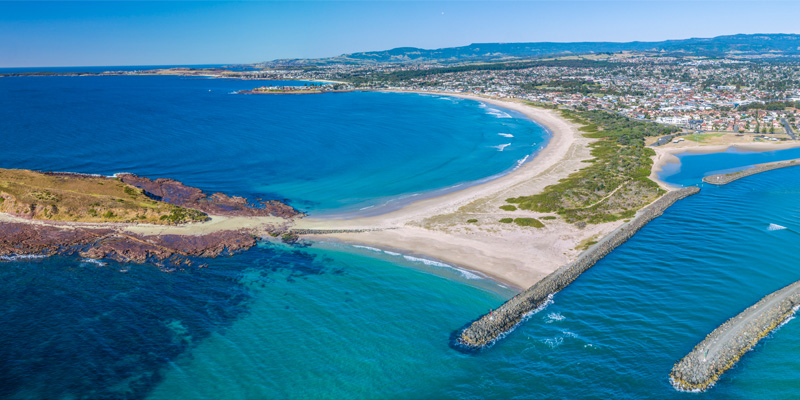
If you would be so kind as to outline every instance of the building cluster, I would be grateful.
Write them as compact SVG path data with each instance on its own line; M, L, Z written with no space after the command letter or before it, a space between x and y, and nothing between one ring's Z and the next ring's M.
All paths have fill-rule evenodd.
M474 68L455 68L434 63L318 66L314 68L275 70L248 72L258 78L283 79L350 80L359 88L394 89L475 93L505 98L520 98L534 102L561 106L608 110L633 118L653 121L699 131L716 131L782 133L789 127L796 131L800 117L794 103L800 101L800 64L789 62L769 62L754 60L659 57L627 54L598 59L564 58L555 62L531 62L527 64L507 64L507 68L480 69Z

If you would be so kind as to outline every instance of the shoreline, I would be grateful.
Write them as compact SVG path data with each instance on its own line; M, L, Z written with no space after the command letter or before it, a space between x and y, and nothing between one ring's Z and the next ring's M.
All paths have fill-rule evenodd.
M785 150L800 147L800 142L775 144L773 143L738 143L719 145L703 145L699 144L690 146L670 147L664 147L669 145L654 147L656 154L649 178L668 190L674 190L674 187L660 179L659 175L667 164L680 164L680 159L677 155L686 153L697 154L723 153L732 149L744 152L761 152Z
M375 216L333 219L307 217L294 223L293 229L304 231L303 238L311 240L335 240L345 243L425 255L465 270L480 272L491 279L516 288L528 287L581 253L581 243L605 236L624 222L618 221L578 228L561 220L548 221L544 229L528 228L499 223L500 219L506 217L541 217L543 213L519 210L512 212L501 210L497 207L506 204L504 199L538 192L583 167L582 161L592 158L588 147L595 139L586 138L577 129L577 125L561 117L556 111L532 107L517 99L498 99L460 93L431 92L389 91L394 92L458 97L487 103L518 112L544 128L551 134L548 143L517 169L495 179L438 196L414 201L397 210ZM467 219L479 219L477 224L466 223ZM322 234L312 234L314 230L328 231ZM355 230L369 230L368 235Z
M543 129L547 134L543 145L521 159L517 160L515 164L503 171L483 178L460 182L446 187L385 197L381 203L372 205L359 210L323 213L319 215L310 215L309 218L314 219L348 220L371 217L377 217L399 211L408 206L421 201L437 198L492 182L514 173L532 161L549 146L554 134L549 127L519 110L507 108L500 104L490 101L490 99L477 96L449 94L442 92L380 91L371 91L374 92L397 93L431 94L442 95L489 103L508 110L521 113L524 117Z

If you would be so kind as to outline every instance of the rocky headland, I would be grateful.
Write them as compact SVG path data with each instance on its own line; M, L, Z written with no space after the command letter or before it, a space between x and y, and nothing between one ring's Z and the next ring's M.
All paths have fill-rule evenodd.
M7 259L19 256L44 255L78 255L86 258L138 263L152 262L167 271L197 263L196 258L211 258L251 248L264 235L277 236L285 231L283 224L235 229L215 229L186 233L147 234L131 232L128 228L145 224L152 226L167 225L166 229L177 224L199 224L216 216L233 217L271 217L282 222L303 215L288 205L278 201L260 201L252 204L242 197L226 195L222 193L207 194L201 190L171 179L151 179L130 174L108 177L67 173L43 173L25 170L0 170L0 204L5 212L0 215L0 255Z

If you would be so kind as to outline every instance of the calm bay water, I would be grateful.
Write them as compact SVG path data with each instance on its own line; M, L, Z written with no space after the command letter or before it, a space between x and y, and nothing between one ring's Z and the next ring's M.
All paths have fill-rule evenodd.
M750 353L711 390L700 395L676 392L666 378L673 364L716 326L772 291L800 279L795 259L800 229L800 170L790 168L753 176L722 187L704 186L700 194L679 202L556 296L553 302L489 350L467 356L448 347L449 334L514 294L506 288L448 266L360 248L330 244L301 248L265 244L237 256L209 261L209 267L167 274L147 265L93 264L73 257L0 261L0 398L87 398L156 399L369 398L517 399L540 398L794 398L800 389L800 350L793 339L800 331L800 325L791 321ZM234 86L251 87L253 82L157 79L128 85L112 103L127 98L134 110L96 117L101 128L80 130L93 103L85 104L80 90L53 103L43 94L22 104L9 99L8 81L0 79L4 92L1 125L8 144L0 150L5 166L107 173L129 170L152 176L171 176L207 189L249 194L300 192L307 183L292 183L290 179L348 182L337 174L313 174L314 166L333 162L309 151L295 164L306 171L271 181L269 163L244 157L272 143L292 144L284 138L260 141L257 134L223 134L220 121L241 124L237 118L224 119L228 112L254 101L263 112L281 110L280 101L318 102L316 107L363 106L372 111L395 106L406 113L380 126L401 135L407 121L425 121L433 133L418 142L444 146L418 146L419 158L463 151L468 160L451 175L483 156L506 153L532 126L498 127L515 120L472 103L421 96L372 93L284 97L226 95ZM764 154L683 156L680 170L667 169L666 180L678 184L698 184L704 173L767 161ZM343 205L322 197L301 197L311 210L335 210L384 198L459 183L445 178L424 178L427 167L420 158L420 187L408 176L405 189L373 195L369 187ZM391 142L373 162L396 160L391 151L404 152L403 138L373 138L365 153L384 140ZM138 87L154 83L166 87L159 107L146 108L147 91ZM476 180L510 168L519 158L515 155L473 176ZM478 114L466 132L453 132L444 124ZM221 91L217 99L181 105L192 89L198 98ZM326 107L315 120L347 125L333 113ZM490 146L506 143L499 132L516 136L503 153ZM180 114L206 103L210 116ZM229 179L219 171L235 160L238 173ZM310 126L301 118L293 139L299 140ZM214 113L220 97L238 104ZM772 159L798 157L791 150L768 155ZM174 150L133 146L134 141L170 147ZM786 230L766 231L770 222L786 226ZM173 119L183 121L167 130L158 127ZM526 153L535 150L533 135L524 145ZM442 169L448 177L447 166L464 160L452 156ZM401 173L377 168L373 183L383 174ZM323 139L317 150L341 143ZM286 114L285 124L303 113ZM175 154L175 149L187 146L193 151ZM246 149L231 149L229 140ZM56 132L36 136L28 132Z
M448 97L390 93L344 93L313 95L237 95L230 92L266 84L301 85L305 83L225 80L163 76L110 76L102 77L24 77L0 79L0 129L6 134L0 155L4 167L109 174L131 172L150 177L168 177L208 190L254 197L289 199L293 205L311 213L355 211L426 191L464 184L507 171L546 143L547 133L539 126L515 113L473 101Z

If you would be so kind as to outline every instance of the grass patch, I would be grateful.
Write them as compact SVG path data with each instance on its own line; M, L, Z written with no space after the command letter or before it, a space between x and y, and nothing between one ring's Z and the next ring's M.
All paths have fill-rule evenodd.
M42 219L58 221L97 222L144 222L160 224L189 222L206 220L208 216L201 212L149 199L141 190L116 180L103 177L49 174L26 170L0 169L0 212L29 216L35 219Z
M514 220L511 218L503 218L498 221L501 223L512 223Z
M479 221L476 219L469 219L465 222L470 223L476 223Z
M544 216L539 219L544 220L554 220L558 218L555 216Z
M692 141L700 143L704 143L715 137L720 137L725 135L721 133L706 133L702 134L696 133L684 137L687 138L685 139Z
M516 218L513 222L519 226L528 227L543 228L545 225L541 222L538 220L534 218Z
M653 150L644 146L644 136L659 136L672 133L679 129L648 122L633 121L618 115L600 111L564 111L562 116L584 125L579 130L587 137L601 139L590 145L593 162L554 185L546 187L542 193L506 199L520 209L559 214L568 222L602 223L631 217L636 211L662 195L664 191L654 182L648 178L652 165ZM618 189L612 196L608 195Z
M501 209L507 211L513 211L517 210L517 207L509 204L510 205L505 205L498 207Z

